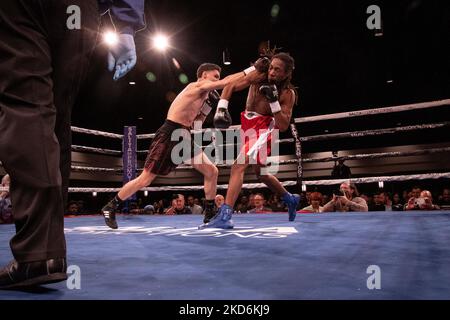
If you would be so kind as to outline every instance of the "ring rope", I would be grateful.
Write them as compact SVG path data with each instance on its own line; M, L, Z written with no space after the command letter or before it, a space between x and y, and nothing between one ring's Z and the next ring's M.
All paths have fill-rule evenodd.
M357 160L372 159L376 159L394 157L415 156L450 152L450 147L446 147L444 148L433 148L429 149L408 151L398 152L388 152L365 154L361 154L344 156L334 157L312 158L306 158L301 161L309 163L318 162L329 162L341 160ZM290 159L286 161L291 161Z
M153 139L155 135L155 133L150 133L152 134L142 134L136 135L136 138L139 139Z
M424 180L433 179L450 178L450 172L446 172L442 173L435 173L419 174L407 175L389 176L369 177L365 177L346 179L309 180L304 180L301 184L314 186L315 185L334 185L349 181L357 184L364 183L373 183L382 181L385 182L394 182L410 180ZM183 191L203 190L205 186L201 185L202 186L176 186L150 187L142 188L141 191ZM121 188L104 188L74 187L70 187L68 192L117 192L121 190ZM266 184L258 183L252 183L248 184L243 184L243 189L267 188ZM282 181L283 186L297 186L297 181ZM217 185L217 189L228 189L228 184ZM9 187L0 187L0 192L5 191L9 191Z
M301 184L308 185L334 185L349 181L355 183L373 183L382 181L385 182L392 182L410 180L422 180L433 179L450 178L450 172L446 172L444 173L436 173L420 174L408 175L390 176L368 177L345 179L312 180L304 180ZM165 186L163 187L147 187L139 190L142 191L183 191L203 190L205 186ZM108 188L70 187L68 192L78 192L82 193L89 192L117 192L121 190L121 188ZM246 189L263 188L268 188L264 183L252 183L250 184L243 184L242 188ZM284 186L296 186L298 181L285 181L280 183ZM229 189L227 184L217 185L217 189ZM9 187L0 187L0 192L9 191Z
M418 130L433 129L446 127L450 125L450 122L443 122L441 123L427 124L406 126L400 127L381 129L371 130L367 130L348 132L329 134L319 135L300 137L300 141L304 142L307 141L318 141L334 139L346 138L350 138L370 136L375 136L387 134L391 134L399 132L404 132Z
M445 100L440 100L428 102L395 106L379 108L372 109L368 109L346 112L324 115L313 116L300 118L295 118L295 123L302 123L319 121L345 118L354 117L374 115L406 111L422 109L444 106L450 104L450 99L443 99Z
M299 138L301 142L319 141L336 139L349 138L384 135L387 134L392 134L400 132L406 132L418 130L436 129L450 126L450 122L442 122L440 123L424 124L390 128L383 129L369 130L354 131L338 133L317 135L300 137ZM291 143L295 142L295 138L288 138L286 139L281 139L275 142L282 143ZM139 150L138 153L146 153L146 150ZM234 146L234 144L225 144L222 146Z
M85 147L87 146L71 145L72 151L84 151L102 154L115 155L122 155L122 151L107 149L101 148Z
M71 168L74 172L116 172L118 173L123 172L123 169L117 168L106 168L96 167L80 166L76 166L72 165Z
M71 125L71 130L74 132L88 134L92 135L101 136L118 139L123 139L123 135L119 134L112 133L101 131L83 128L72 126Z
M433 148L429 149L408 151L398 152L386 152L380 153L362 154L334 157L312 158L302 158L302 163L331 162L341 160L353 160L376 159L394 157L398 157L413 156L433 154L450 152L450 147L445 147L443 148ZM115 172L119 173L123 172L123 169L119 168L90 167L86 166L71 166L72 170L80 172L80 171L93 172L97 171L100 172ZM298 164L298 159L279 160L278 164ZM181 164L175 169L181 169L194 168L190 165L186 164ZM232 165L232 163L227 163L223 164L216 164L217 167L228 167ZM142 171L142 168L138 169L138 170Z
M334 157L312 158L305 158L301 159L302 163L332 162L340 160L353 160L376 159L394 157L398 157L413 156L433 154L450 152L450 147L446 147L442 148L433 148L429 149L408 151L398 152L388 152L365 154L350 155L344 156ZM96 171L105 172L115 172L120 173L124 171L119 168L86 167L84 166L72 166L73 171L88 171L92 172ZM280 160L277 164L297 164L299 159L288 159L286 160ZM186 164L181 164L175 170L186 169L193 169L192 165ZM230 162L232 163L216 164L217 167L229 167L234 163ZM142 171L143 169L139 167L138 171Z

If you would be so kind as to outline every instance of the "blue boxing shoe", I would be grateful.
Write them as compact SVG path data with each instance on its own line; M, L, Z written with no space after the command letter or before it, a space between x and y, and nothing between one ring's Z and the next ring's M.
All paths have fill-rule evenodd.
M212 228L231 229L234 227L233 221L231 219L233 211L233 208L226 204L223 204L219 209L218 213L207 223L205 223L199 226L198 229Z
M284 203L288 206L289 220L290 221L294 221L296 217L297 209L297 207L300 201L300 196L297 194L292 194L288 192L287 191L281 198Z

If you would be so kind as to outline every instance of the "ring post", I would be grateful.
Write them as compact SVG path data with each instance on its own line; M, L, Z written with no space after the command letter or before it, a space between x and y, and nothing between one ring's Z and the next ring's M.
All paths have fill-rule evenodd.
M123 150L123 183L124 185L128 182L136 177L137 163L137 149L136 126L124 126L124 134L122 146ZM137 200L136 194L134 194L128 198L124 205L124 211L128 211L129 200Z

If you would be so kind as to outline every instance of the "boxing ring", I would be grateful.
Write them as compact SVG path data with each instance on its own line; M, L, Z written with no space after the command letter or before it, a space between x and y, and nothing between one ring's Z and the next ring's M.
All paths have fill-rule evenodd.
M0 291L0 299L81 299L186 300L288 300L311 299L450 299L450 276L447 269L450 264L450 211L409 212L387 212L299 214L294 222L288 222L287 213L257 214L237 214L233 216L235 228L231 230L212 229L198 230L202 217L198 215L165 216L161 215L118 215L119 229L113 230L105 226L101 215L64 219L68 253L68 265L74 267L73 276L80 275L75 281L70 272L68 283L60 283L28 291ZM334 157L306 158L302 155L302 142L369 135L387 135L410 130L421 130L448 127L448 122L415 125L406 127L347 132L303 137L297 133L297 126L304 122L367 116L449 105L450 99L425 103L295 119L291 127L292 138L279 140L280 143L295 143L295 157L284 162L297 165L296 176L281 182L286 186L304 190L306 186L335 185L349 180L358 184L423 179L450 179L450 173L445 171L400 175L371 176L342 179L308 180L303 177L303 164L310 162L329 162L341 159L380 159L426 154L438 155L448 158L450 147L415 150L404 152L385 152ZM14 233L14 225L0 225L0 263L6 264L11 258L7 242ZM202 186L186 185L149 186L142 191L184 191L201 190ZM74 171L95 172L119 175L123 169L117 168L72 166ZM121 151L79 146L73 146L73 150L119 156ZM124 139L121 135L73 127L74 132L101 135L116 139ZM119 188L74 188L69 192L117 192ZM264 187L257 183L246 183L243 188L251 189ZM136 135L137 139L151 139L154 134ZM227 184L219 184L218 189L227 189ZM219 170L230 165L219 165ZM72 288L77 281L80 287ZM190 167L181 166L180 171Z
M78 266L81 272L80 289L69 289L65 282L32 291L0 291L0 299L108 299L217 300L287 300L310 299L450 299L450 277L447 270L450 260L450 228L448 212L424 212L403 213L372 212L368 213L338 213L299 215L295 222L289 222L284 214L253 214L237 215L233 218L236 225L235 230L196 230L201 217L193 215L167 216L119 216L120 228L116 231L105 227L101 216L65 219L69 266ZM9 254L0 256L0 263L10 261L8 241L14 232L12 225L0 225L0 251ZM378 266L380 270L380 289L368 289L367 282L371 274L367 273L369 266Z

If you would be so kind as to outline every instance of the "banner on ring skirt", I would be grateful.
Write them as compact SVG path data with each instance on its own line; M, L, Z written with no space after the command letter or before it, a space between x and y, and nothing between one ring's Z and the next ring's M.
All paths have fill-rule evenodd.
M123 149L123 185L136 177L137 163L137 156L136 158L137 151L136 126L124 126ZM136 194L133 194L128 200L137 200Z

